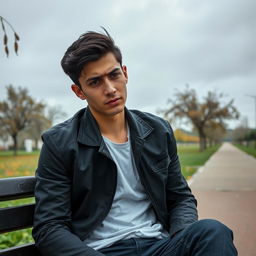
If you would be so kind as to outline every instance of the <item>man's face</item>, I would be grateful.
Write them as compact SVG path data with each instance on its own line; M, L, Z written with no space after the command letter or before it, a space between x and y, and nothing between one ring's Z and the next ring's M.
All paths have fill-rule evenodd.
M121 67L117 61L113 53L109 53L104 56L98 60L86 64L81 73L79 80L81 86L81 90L77 85L72 85L72 89L79 98L83 100L86 99L88 104L91 111L95 116L102 117L112 116L122 112L124 108L127 96L126 84L128 79L126 66Z

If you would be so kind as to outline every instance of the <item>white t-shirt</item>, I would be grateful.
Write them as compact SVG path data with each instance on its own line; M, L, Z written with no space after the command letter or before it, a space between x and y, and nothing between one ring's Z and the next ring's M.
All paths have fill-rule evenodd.
M118 241L135 237L140 238L155 238L160 239L168 236L168 232L164 231L162 225L157 220L150 201L140 181L132 154L130 140L124 143L115 143L104 137L103 138L112 157L117 167L117 186L111 209L104 221L96 228L84 242L89 246L96 250L98 250L109 246Z

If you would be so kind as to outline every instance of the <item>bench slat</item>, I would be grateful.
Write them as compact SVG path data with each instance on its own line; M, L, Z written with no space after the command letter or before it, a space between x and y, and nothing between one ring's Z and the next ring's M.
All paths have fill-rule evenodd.
M3 256L22 256L26 255L27 256L31 255L34 256L38 255L39 256L40 254L33 243L29 244L28 244L15 247L5 249L0 251L0 255Z
M33 219L35 204L25 205L12 207L2 208L0 210L0 234L30 227L32 227L33 223ZM8 178L0 179L0 201L4 201L22 198L34 197L35 177L29 176L25 177L20 177ZM0 256L28 256L26 255L40 256L40 254L33 243L22 245L0 250Z
M5 201L9 200L22 198L31 197L34 195L35 180L35 176L27 176L25 177L20 177L8 178L0 179L0 201Z
M33 204L28 204L30 205L16 206L17 207L4 208L0 209L0 233L8 232L30 227L32 227L33 223L33 217L35 205Z

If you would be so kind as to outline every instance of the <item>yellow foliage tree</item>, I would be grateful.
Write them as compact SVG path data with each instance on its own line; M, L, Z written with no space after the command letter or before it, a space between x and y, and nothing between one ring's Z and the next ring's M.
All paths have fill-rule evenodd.
M198 143L199 141L199 137L197 136L192 135L187 133L180 129L176 129L174 132L174 135L177 141L180 142L189 142Z

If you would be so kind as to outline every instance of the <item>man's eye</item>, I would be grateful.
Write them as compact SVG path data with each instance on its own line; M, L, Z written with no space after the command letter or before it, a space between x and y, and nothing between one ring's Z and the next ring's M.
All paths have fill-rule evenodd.
M96 80L92 80L89 84L91 86L95 86L99 84L99 79L94 79Z
M112 78L118 78L120 74L119 72L113 72L115 73L111 73L110 76Z

